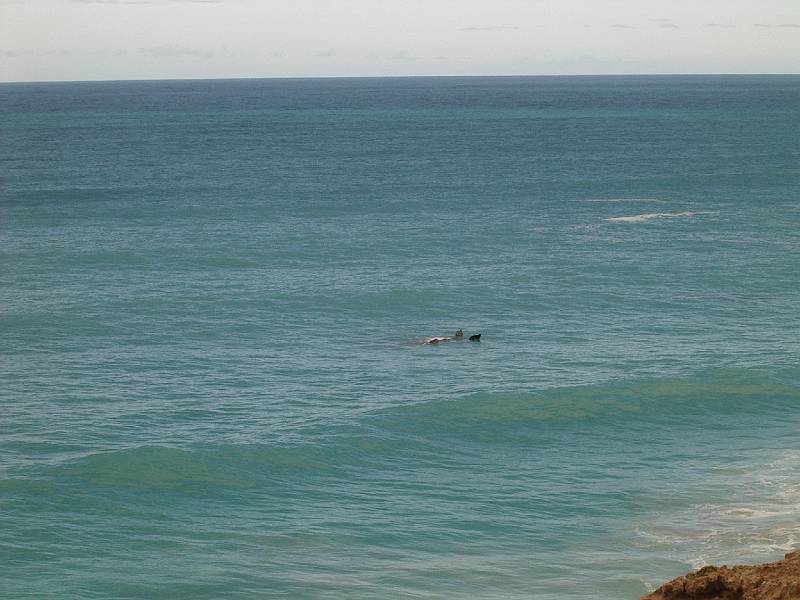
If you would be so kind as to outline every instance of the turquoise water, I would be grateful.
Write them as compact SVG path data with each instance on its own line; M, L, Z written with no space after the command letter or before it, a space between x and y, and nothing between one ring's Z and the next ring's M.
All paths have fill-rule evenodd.
M666 579L707 563L771 560L800 543L800 135L800 77L707 77L483 78L8 84L0 86L0 594L9 598L441 598L634 599ZM454 332L482 333L481 343L416 344L421 338Z

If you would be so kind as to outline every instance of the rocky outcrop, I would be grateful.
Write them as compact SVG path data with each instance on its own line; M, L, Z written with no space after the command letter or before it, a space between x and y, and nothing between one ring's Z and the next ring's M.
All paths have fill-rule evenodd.
M761 565L748 566L720 567L708 566L678 578L665 584L651 594L645 596L640 600L800 600L800 550L786 554L784 560Z

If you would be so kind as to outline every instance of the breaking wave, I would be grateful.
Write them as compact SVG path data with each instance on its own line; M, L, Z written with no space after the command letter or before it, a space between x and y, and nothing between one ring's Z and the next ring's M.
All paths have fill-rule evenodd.
M704 212L692 211L682 211L684 212L664 213L645 213L637 215L625 216L609 217L604 220L612 222L638 223L645 222L657 219L663 219L687 217L692 217L701 214L708 214Z

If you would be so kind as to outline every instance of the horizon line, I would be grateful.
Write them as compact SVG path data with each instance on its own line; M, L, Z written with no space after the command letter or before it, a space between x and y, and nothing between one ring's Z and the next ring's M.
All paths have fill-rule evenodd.
M592 73L537 74L475 74L467 75L445 74L429 75L320 75L298 76L289 75L273 76L197 77L176 77L136 78L60 79L0 80L0 85L15 84L83 83L167 82L174 81L246 81L269 80L339 80L372 79L433 79L456 78L464 79L473 78L552 78L629 77L747 77L800 76L800 72L792 73L770 72L688 72L684 73Z

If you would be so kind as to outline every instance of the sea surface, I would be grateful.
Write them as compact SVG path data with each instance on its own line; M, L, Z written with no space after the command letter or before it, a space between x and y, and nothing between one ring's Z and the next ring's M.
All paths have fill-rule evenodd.
M0 84L0 597L12 599L186 598L631 600L695 566L775 560L800 543L800 76L329 79ZM451 335L458 327L482 341L421 345L426 336Z

